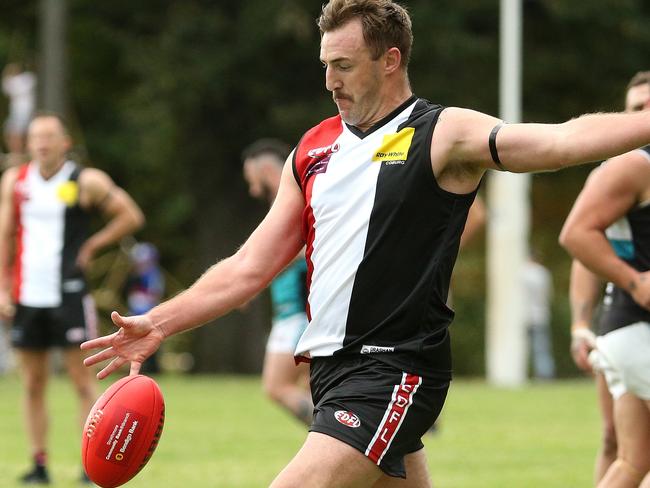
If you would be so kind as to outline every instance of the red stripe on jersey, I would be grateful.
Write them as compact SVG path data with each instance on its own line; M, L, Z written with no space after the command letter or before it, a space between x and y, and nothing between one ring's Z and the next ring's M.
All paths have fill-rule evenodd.
M332 153L332 146L343 131L342 119L338 115L327 119L305 133L296 149L295 156L295 168L305 200L305 208L303 212L302 225L303 239L306 245L305 253L307 266L306 286L308 291L310 290L313 271L314 267L311 259L315 234L315 219L311 203L313 183L317 174L326 172L329 159ZM309 320L311 320L310 304L308 299L306 306L306 312Z
M368 458L378 465L380 464L383 457L388 450L400 427L412 402L417 390L423 379L419 376L403 373L402 382L395 386L391 401L378 428L365 453Z
M13 262L13 285L12 289L14 301L19 304L22 281L23 283L22 268L22 261L24 246L24 229L21 217L21 207L26 197L21 187L26 178L29 167L29 164L25 164L19 167L17 178L13 190L13 203L14 217L16 232L16 243L15 256Z

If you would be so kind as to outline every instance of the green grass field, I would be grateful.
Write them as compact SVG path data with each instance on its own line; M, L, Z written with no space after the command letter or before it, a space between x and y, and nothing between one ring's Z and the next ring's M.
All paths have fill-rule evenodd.
M538 384L515 390L493 388L480 381L456 380L453 384L437 434L426 437L425 442L435 486L442 488L553 488L587 487L591 484L593 460L599 437L598 417L593 386L588 380ZM265 487L299 447L305 435L305 429L263 398L258 378L251 377L219 376L183 377L164 376L157 379L165 395L167 408L166 423L160 444L150 463L127 487L185 488L204 487L248 488ZM80 471L79 448L80 438L72 389L66 379L57 377L51 383L49 393L51 408L51 473L54 479L53 487L76 487ZM0 376L0 486L6 488L19 487L14 481L27 466L27 453L20 410L20 391L18 379Z

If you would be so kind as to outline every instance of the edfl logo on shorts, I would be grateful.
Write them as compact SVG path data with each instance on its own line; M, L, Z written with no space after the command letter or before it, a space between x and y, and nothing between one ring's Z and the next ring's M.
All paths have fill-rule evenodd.
M354 428L358 428L360 426L361 422L358 416L352 412L348 411L339 410L334 413L335 419L340 423L348 427Z

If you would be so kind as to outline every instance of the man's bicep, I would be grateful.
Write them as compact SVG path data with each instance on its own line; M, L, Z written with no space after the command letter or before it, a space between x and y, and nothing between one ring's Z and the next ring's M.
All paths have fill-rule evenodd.
M573 225L605 231L605 229L625 215L638 202L641 189L640 185L644 180L650 180L650 166L644 175L633 168L634 161L629 161L629 157L623 156L609 161L592 174L578 197L570 214L568 221L572 221Z

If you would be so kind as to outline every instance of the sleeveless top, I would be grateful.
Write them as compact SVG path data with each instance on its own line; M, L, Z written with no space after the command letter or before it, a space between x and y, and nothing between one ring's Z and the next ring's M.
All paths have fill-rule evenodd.
M411 373L449 378L451 370L448 329L455 313L446 305L450 280L467 214L476 194L454 194L439 188L431 166L430 152L433 130L443 107L413 96L366 132L344 123L339 115L328 119L304 134L293 154L293 172L304 196L303 235L306 247L308 297L307 310L310 322L295 351L298 357L309 357L372 354L377 358Z
M627 214L606 229L606 235L618 257L638 271L646 271L650 269L650 201L646 201L628 211ZM640 321L650 322L650 312L636 303L628 292L609 282L606 287L599 324L599 334L602 335ZM650 165L650 145L639 149L647 159Z
M66 161L58 172L47 180L42 177L37 163L31 162L20 167L14 189L14 213L16 225L16 253L14 261L13 294L16 303L27 306L44 308L57 307L61 304L63 293L86 293L86 285L83 274L75 263L80 247L88 236L89 216L79 205L78 177L82 169L71 161Z

